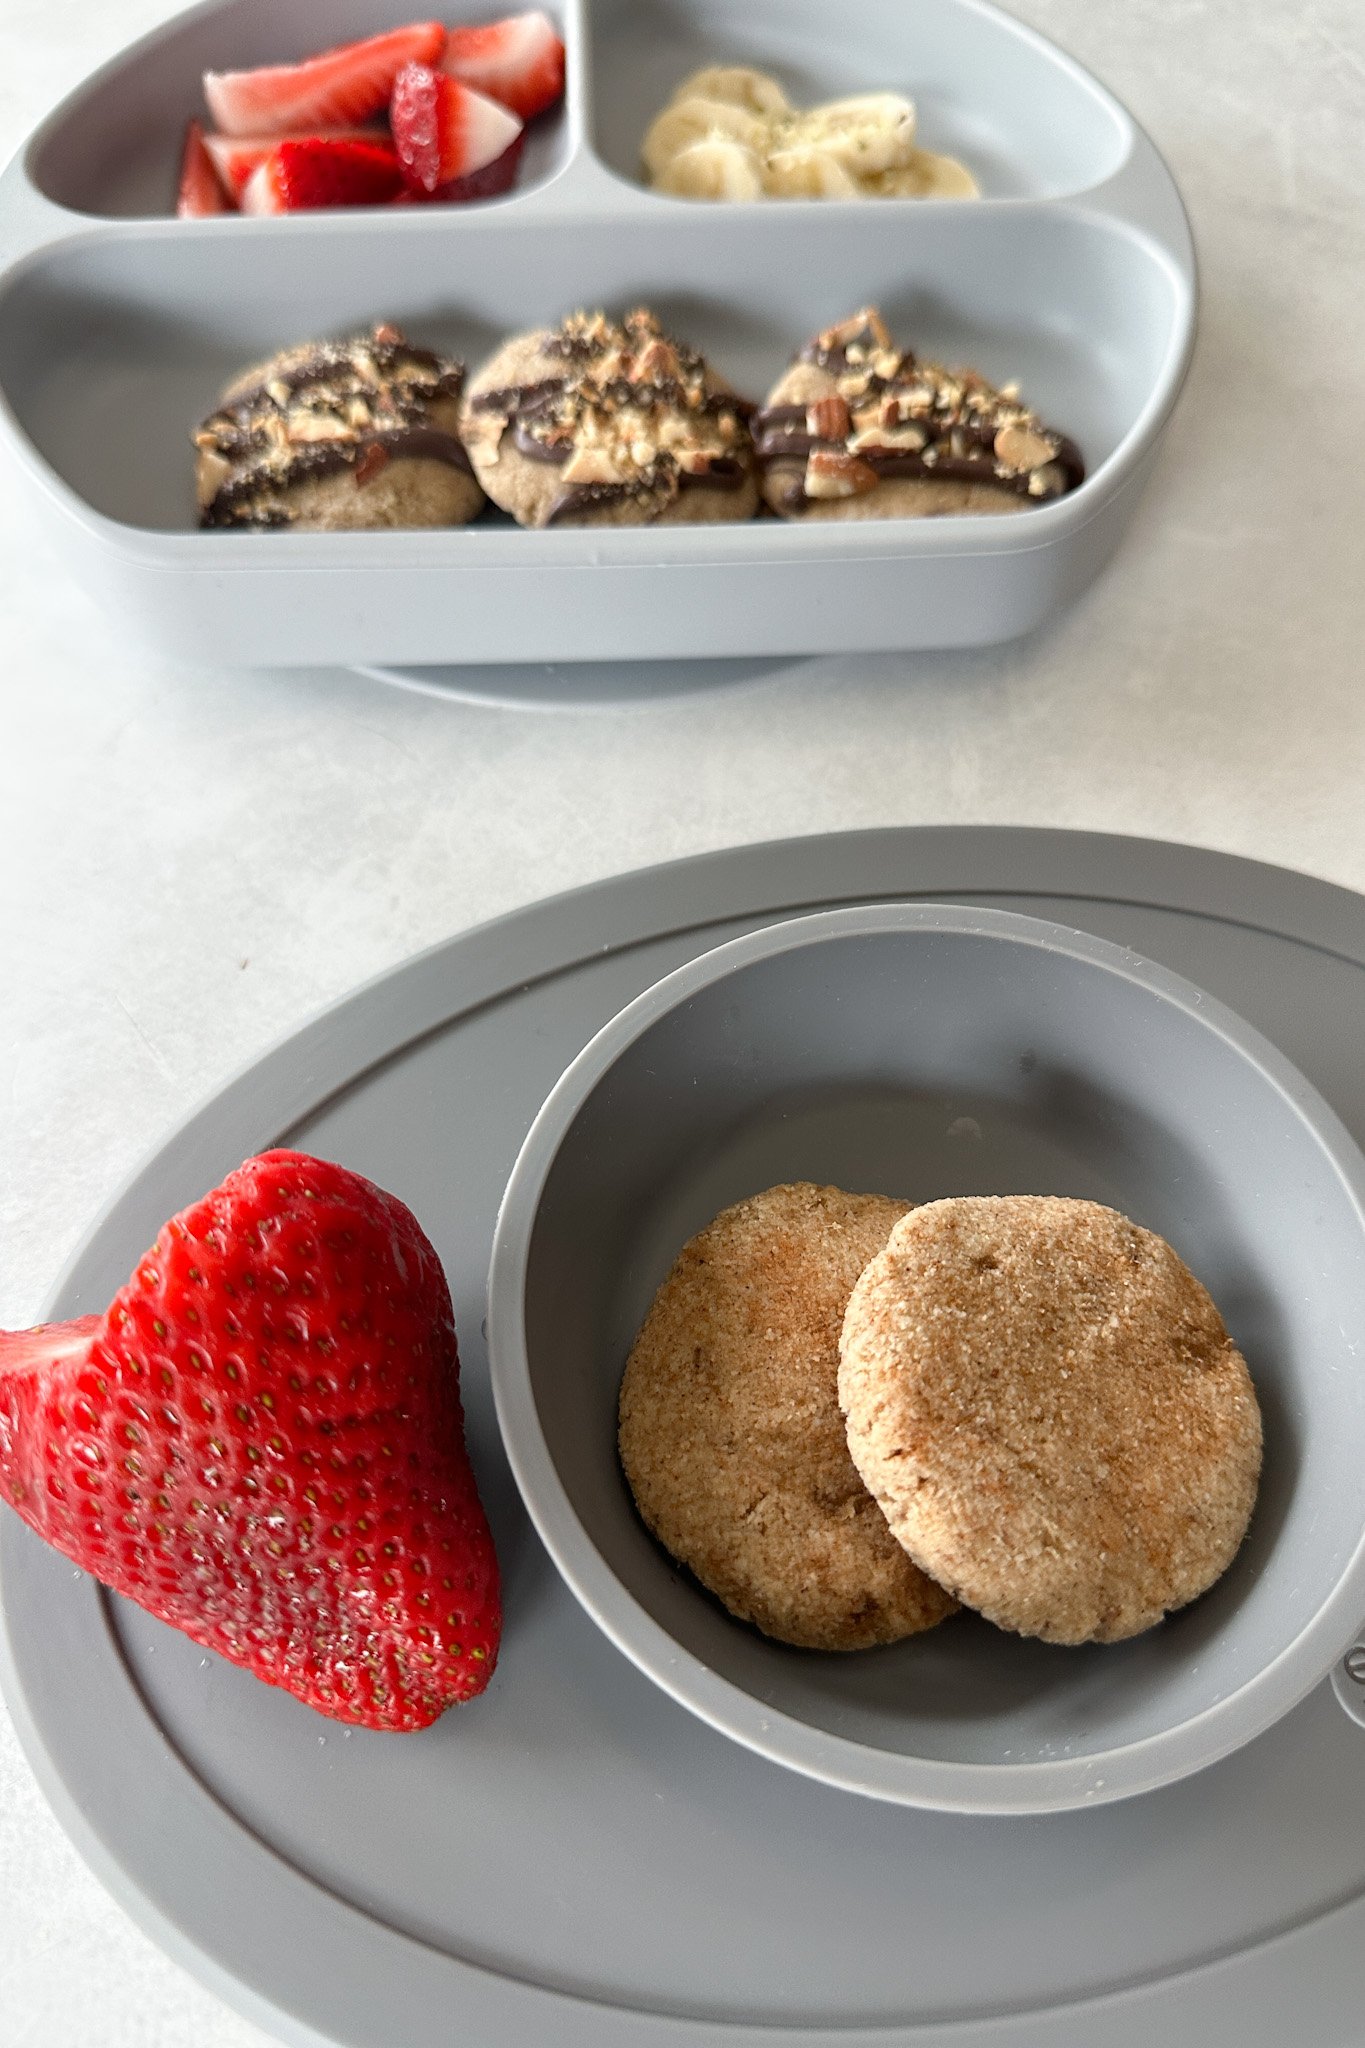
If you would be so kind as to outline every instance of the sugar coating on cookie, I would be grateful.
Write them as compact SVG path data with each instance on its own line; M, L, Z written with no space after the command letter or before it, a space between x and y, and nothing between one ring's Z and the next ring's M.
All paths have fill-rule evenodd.
M554 330L539 330L510 339L471 381L462 410L462 432L487 496L524 526L665 524L745 520L758 510L758 490L746 406L695 350L666 334L654 314L637 308L616 325L601 313L576 313Z
M1061 1197L1004 1197L939 1200L906 1215L854 1287L843 1323L839 1391L852 1459L908 1554L963 1601L1003 1628L1060 1643L1120 1640L1147 1629L1206 1590L1231 1564L1252 1514L1261 1465L1261 1418L1250 1375L1208 1294L1165 1241L1105 1206Z
M947 370L896 346L876 308L866 308L813 338L781 378L752 422L765 502L782 517L860 519L1013 512L1057 498L1084 481L1084 464L1074 441L1046 427L1013 387L997 389L973 370Z
M482 509L484 498L457 430L463 365L415 346L393 325L381 324L365 335L293 347L239 375L225 390L217 408L195 432L197 492L202 526L254 530L330 531L428 527L466 523Z
M728 1208L685 1246L657 1295L631 1350L620 1393L619 1444L623 1468L644 1521L658 1540L736 1615L787 1644L827 1650L856 1650L901 1639L929 1627L952 1611L955 1603L908 1560L852 1466L837 1398L838 1335L850 1288L907 1206L888 1198L799 1183L771 1189Z

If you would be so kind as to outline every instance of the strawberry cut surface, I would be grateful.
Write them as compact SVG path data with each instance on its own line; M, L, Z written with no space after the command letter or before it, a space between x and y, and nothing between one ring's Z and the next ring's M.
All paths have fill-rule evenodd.
M484 94L500 102L526 121L558 102L564 87L565 49L547 13L529 10L485 24L451 27L439 68Z
M299 1153L275 1151L247 1161L220 1186L167 1224L105 1314L0 1337L0 1495L47 1541L115 1590L201 1643L335 1718L378 1729L417 1730L484 1688L496 1662L501 1614L497 1561L464 1443L458 1353L447 1284L435 1251L405 1205L355 1173Z
M202 141L221 185L237 201L252 174L275 149L285 142L358 142L385 147L389 145L388 132L371 126L317 131L302 131L283 136L267 135L236 137L206 134Z
M201 218L232 212L233 205L210 152L200 123L192 119L187 127L180 173L176 211L180 218Z
M334 140L311 138L277 142L246 180L239 200L243 213L272 214L337 207L387 204L402 189L403 177L393 145L387 140Z
M521 122L502 105L425 64L407 65L396 80L390 110L392 133L405 181L416 192L430 196L440 188L484 169L502 157L521 135Z
M367 39L342 45L296 64L203 75L203 91L214 125L222 134L246 136L287 133L357 125L382 112L388 102L399 70L410 61L435 63L444 48L447 32L439 22L414 23Z

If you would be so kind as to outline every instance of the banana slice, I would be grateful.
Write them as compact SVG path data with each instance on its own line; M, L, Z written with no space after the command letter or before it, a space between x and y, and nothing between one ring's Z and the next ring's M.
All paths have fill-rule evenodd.
M828 103L797 117L793 143L813 145L837 157L850 173L860 176L903 168L911 162L915 147L915 110L912 103L899 94L874 93Z
M655 190L675 196L704 200L737 202L759 200L766 196L763 169L758 156L744 144L724 137L711 137L691 144L674 154L654 181Z
M955 158L916 149L909 164L899 169L875 173L859 180L868 195L874 197L931 198L974 198L979 196L979 188L971 173Z
M770 198L855 199L868 196L858 181L831 151L807 143L769 151L762 165L762 187Z
M776 79L749 67L714 65L685 78L643 138L642 154L646 176L656 189L676 196L746 202L759 198L976 197L979 190L970 172L954 159L917 149L915 105L901 93L879 92L851 96L803 111L792 108Z
M786 95L776 80L756 70L745 67L712 66L704 68L683 81L673 94L671 104L675 105L697 98L735 105L757 114L776 115L791 111Z
M656 184L669 163L681 152L700 142L721 139L733 140L758 153L766 147L769 131L767 119L733 103L696 97L666 107L649 127L642 146L642 158L649 177Z

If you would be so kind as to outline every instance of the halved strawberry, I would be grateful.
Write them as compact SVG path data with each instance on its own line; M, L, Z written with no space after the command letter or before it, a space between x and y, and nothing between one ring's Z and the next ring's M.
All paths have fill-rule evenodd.
M180 174L176 212L182 218L206 217L233 211L233 203L220 180L200 123L192 119L187 127Z
M237 200L251 175L281 143L311 141L376 143L382 146L389 143L388 131L370 127L354 127L303 132L282 136L265 135L245 137L222 136L210 133L203 136L203 145L223 186Z
M526 121L546 109L561 97L564 85L564 45L544 11L529 11L484 24L451 27L438 68L506 106Z
M416 23L321 53L294 65L264 67L247 71L203 74L205 99L216 127L226 135L277 135L355 125L380 112L387 105L397 73L409 62L435 63L444 47L447 32L439 22Z
M418 1729L485 1687L497 1657L501 1616L496 1557L464 1445L457 1348L447 1285L435 1251L406 1206L357 1174L298 1153L275 1151L251 1160L166 1225L104 1315L0 1337L0 1495L47 1541L115 1590L204 1645L338 1719L382 1729Z
M396 81L389 111L392 133L405 181L418 192L431 196L441 187L480 171L503 156L521 134L521 123L505 107L425 64L406 65Z
M394 146L386 140L329 140L315 138L277 143L248 178L241 193L240 211L250 214L276 214L333 207L380 205L391 202L402 188L403 178Z

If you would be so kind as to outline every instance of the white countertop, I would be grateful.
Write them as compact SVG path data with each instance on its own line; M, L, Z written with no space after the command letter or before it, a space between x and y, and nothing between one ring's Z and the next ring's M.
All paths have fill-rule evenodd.
M648 707L551 713L497 711L405 694L341 672L246 673L169 667L119 643L30 529L20 479L0 468L0 941L0 1325L29 1324L85 1226L149 1146L204 1093L351 985L461 928L551 891L668 857L776 836L866 825L979 821L1070 825L1177 838L1286 863L1365 890L1365 464L1359 449L1365 254L1359 139L1365 124L1365 17L1358 0L1017 0L1016 9L1086 61L1132 107L1170 159L1190 207L1202 263L1203 318L1195 369L1157 475L1116 563L1062 623L1018 647L953 657L825 659L790 665L748 687ZM0 1708L0 2037L4 2048L259 2048L264 2038L160 1956L88 1875L46 1808ZM0 157L87 71L173 9L158 0L11 0L0 20Z

